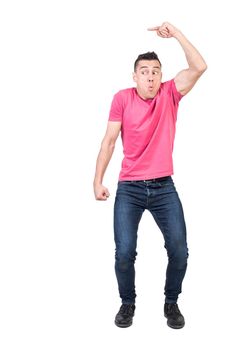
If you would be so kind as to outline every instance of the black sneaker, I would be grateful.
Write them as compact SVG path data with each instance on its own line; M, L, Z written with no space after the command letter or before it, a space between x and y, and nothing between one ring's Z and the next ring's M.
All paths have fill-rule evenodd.
M177 304L175 303L173 304L165 303L164 308L164 315L167 319L167 325L172 328L177 329L184 327L185 323L185 322L184 318L179 309Z
M135 309L135 305L133 304L122 304L115 318L115 322L116 326L123 328L124 328L128 327L132 325L132 321L134 314Z

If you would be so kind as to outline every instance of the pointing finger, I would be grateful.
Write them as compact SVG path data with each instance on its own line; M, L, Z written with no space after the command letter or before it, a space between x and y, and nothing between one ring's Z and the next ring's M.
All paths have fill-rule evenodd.
M154 31L159 29L161 27L157 26L155 27L151 27L146 30L150 31Z

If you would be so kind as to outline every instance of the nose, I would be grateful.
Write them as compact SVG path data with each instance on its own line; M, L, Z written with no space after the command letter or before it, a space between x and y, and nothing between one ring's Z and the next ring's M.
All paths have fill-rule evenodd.
M149 83L150 82L153 82L153 77L152 76L148 78Z

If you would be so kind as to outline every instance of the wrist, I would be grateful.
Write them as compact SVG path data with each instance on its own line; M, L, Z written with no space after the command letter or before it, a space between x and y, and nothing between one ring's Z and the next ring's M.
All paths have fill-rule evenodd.
M174 38L178 40L179 40L184 37L184 36L180 30L176 30L174 34L173 35Z
M93 185L94 187L102 185L102 181L94 179L96 180L93 181Z

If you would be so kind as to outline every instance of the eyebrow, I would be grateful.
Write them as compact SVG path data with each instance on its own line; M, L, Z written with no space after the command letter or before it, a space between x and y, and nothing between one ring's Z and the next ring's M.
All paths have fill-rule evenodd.
M138 69L150 68L149 66L142 66ZM155 66L151 68L160 68L159 69L162 67L158 66Z

